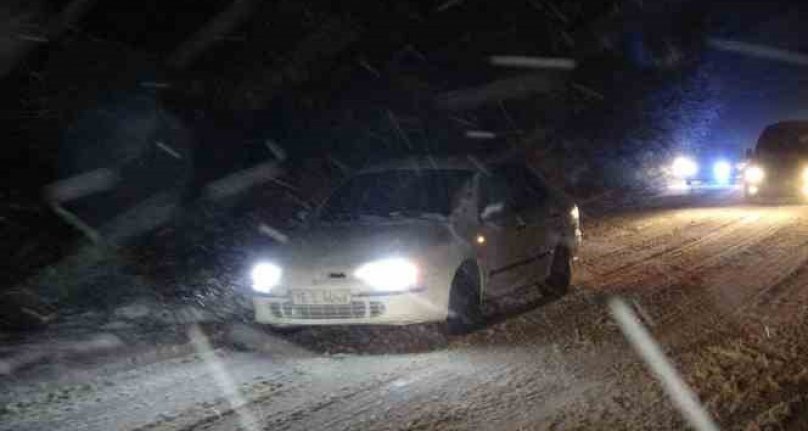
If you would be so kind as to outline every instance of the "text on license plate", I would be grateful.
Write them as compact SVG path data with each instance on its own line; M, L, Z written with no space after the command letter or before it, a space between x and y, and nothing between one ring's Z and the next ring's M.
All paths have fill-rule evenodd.
M312 305L321 304L349 304L351 299L350 292L346 290L299 290L291 292L292 298L292 302L296 304L308 304Z

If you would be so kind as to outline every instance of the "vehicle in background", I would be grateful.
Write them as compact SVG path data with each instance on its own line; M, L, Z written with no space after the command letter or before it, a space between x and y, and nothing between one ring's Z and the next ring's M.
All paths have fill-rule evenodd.
M524 164L508 163L484 166L466 159L437 161L430 159L409 159L361 171L339 187L318 210L307 227L275 254L255 264L251 272L256 321L278 326L366 324L394 325L448 320L449 328L459 332L476 327L482 319L482 300L517 285L539 285L547 294L559 295L569 290L572 274L572 262L582 241L578 207L561 192L549 186L542 178Z
M801 201L808 201L808 121L786 121L773 124L765 128L760 137L754 150L749 156L749 160L744 172L744 189L746 197L751 200L762 198L780 197L797 198Z
M680 156L675 158L671 164L670 171L674 181L674 185L681 188L705 186L712 187L727 187L735 185L740 178L740 171L737 163L733 163L730 158L722 157L706 157L699 159L692 157Z

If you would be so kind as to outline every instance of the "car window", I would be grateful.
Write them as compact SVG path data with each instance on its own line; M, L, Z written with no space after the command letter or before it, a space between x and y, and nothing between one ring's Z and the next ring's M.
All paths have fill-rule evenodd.
M460 170L423 171L407 170L391 171L368 173L354 177L340 187L327 201L321 214L321 219L330 220L362 215L385 216L399 214L404 215L416 213L421 214L425 213L443 215L448 215L451 211L458 193L468 181L472 171Z
M757 144L758 153L764 155L780 155L787 156L797 154L808 154L808 144L806 144L806 131L808 131L808 122L802 121L794 121L790 122L783 122L772 125L766 128L762 133Z
M507 190L508 200L512 208L517 210L531 208L541 205L547 199L548 193L547 188L537 176L525 166L516 164L508 164L495 169L495 176L501 177Z
M505 203L510 202L511 198L507 183L503 177L497 174L492 175L486 175L481 178L480 189L480 203L479 207L481 211L489 205L497 203Z

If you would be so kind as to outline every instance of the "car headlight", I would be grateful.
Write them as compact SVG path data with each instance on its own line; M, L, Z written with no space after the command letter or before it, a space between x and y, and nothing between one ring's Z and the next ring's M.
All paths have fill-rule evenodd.
M412 262L403 258L388 258L371 262L364 264L357 268L354 274L357 278L375 289L382 291L403 291L414 287L418 281L418 267Z
M266 262L255 264L251 272L252 284L252 289L257 292L264 293L268 293L279 284L282 276L282 270L278 265Z
M677 157L674 161L672 165L672 172L675 177L682 179L686 179L695 176L698 172L698 164L693 160L689 158L683 157Z
M570 211L570 215L573 220L577 222L578 221L580 220L580 211L577 205L574 205L572 209Z
M761 167L757 166L748 166L744 173L744 177L747 183L754 184L760 184L764 180L765 176L765 171Z

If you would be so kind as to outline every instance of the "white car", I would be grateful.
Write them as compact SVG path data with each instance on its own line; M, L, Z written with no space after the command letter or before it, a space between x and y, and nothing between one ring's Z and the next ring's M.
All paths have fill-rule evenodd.
M398 325L425 322L448 321L450 329L460 332L474 328L482 321L481 302L512 287L536 284L552 294L563 294L570 286L573 259L581 241L578 207L524 164L510 163L485 166L465 159L455 160L411 159L363 170L343 183L320 207L306 227L296 234L280 249L253 265L251 276L256 321L277 326L368 324Z

